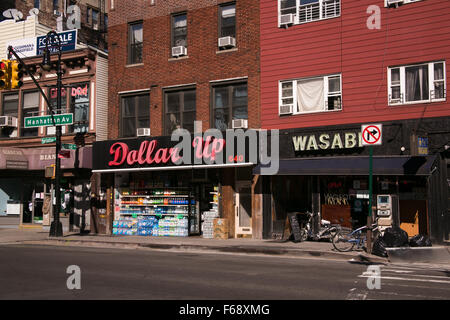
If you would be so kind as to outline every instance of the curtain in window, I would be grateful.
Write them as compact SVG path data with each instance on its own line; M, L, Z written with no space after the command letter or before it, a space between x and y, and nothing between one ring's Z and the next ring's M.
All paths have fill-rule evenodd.
M406 78L406 101L414 101L429 100L428 71L428 66L426 65L424 66L409 67L405 68Z
M324 110L324 88L323 79L321 78L319 79L308 80L302 81L298 81L297 87L298 105L298 112L304 112L319 111Z
M132 44L136 44L144 42L143 41L143 31L141 23L132 27L132 38L131 40Z

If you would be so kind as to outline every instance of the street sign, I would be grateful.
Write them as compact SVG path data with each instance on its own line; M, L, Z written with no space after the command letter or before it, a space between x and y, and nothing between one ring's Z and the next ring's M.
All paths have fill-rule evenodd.
M370 124L368 125L362 125L361 127L362 139L362 145L364 146L381 145L382 143L382 124Z
M41 144L47 144L56 142L56 137L45 137L41 139Z
M71 150L76 150L77 146L76 144L62 144L62 149Z
M51 115L46 115L48 116L26 117L24 120L24 127L27 128L41 127L48 126L53 126L53 123ZM56 126L69 125L73 124L73 114L69 113L71 114L60 114L54 115Z

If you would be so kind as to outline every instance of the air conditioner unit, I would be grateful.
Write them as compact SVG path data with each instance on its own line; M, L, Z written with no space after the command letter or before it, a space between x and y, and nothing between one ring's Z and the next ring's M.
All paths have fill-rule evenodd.
M186 47L182 46L178 46L176 47L172 47L172 56L176 57L183 56L187 54L187 50Z
M289 25L294 24L295 15L293 14L285 14L280 16L280 25Z
M403 4L404 0L385 0L386 2L386 7L393 6L391 5L396 5Z
M16 117L8 116L0 116L0 127L17 127L17 119Z
M151 133L150 128L138 128L137 130L137 134L138 138L140 136L148 136L152 135L149 133Z
M281 105L280 107L279 114L281 115L285 115L292 114L293 112L293 105Z
M236 45L236 41L234 37L228 36L226 37L222 37L218 39L218 46L221 47L235 47Z
M232 122L232 128L235 129L240 129L238 128L244 129L248 128L248 120L246 119L233 119Z

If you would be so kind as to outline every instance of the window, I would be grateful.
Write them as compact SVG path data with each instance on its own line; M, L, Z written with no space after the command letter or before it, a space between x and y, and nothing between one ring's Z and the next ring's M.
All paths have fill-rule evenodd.
M292 14L294 15L294 23L298 24L321 20L340 16L340 0L279 0L280 8L280 16L282 16Z
M420 1L424 1L422 0L404 0L400 3L401 5L406 4ZM385 7L389 7L390 3L389 5L388 0L384 0L384 5ZM395 2L390 5L398 5L398 3L395 3ZM391 1L392 3L392 0Z
M128 64L142 63L143 39L143 25L140 21L139 23L134 23L129 25L128 44Z
M95 30L98 30L99 26L99 10L95 9L96 8L87 7L86 21L87 25L88 25Z
M236 6L233 2L233 4L224 5L219 7L219 38L224 37L230 36L231 37L236 38Z
M181 46L187 48L187 15L185 14L180 14L172 16L172 47L176 47Z
M237 119L248 119L248 102L247 83L239 83L235 84L214 86L212 89L213 105L213 121L212 121L214 128L218 129L222 131L232 127L232 120Z
M279 86L280 94L280 110L285 108L286 106L290 106L290 112L282 112L285 113L292 113L297 114L337 110L342 110L342 104L341 75L338 74L312 78L281 81Z
M164 114L165 122L165 134L170 135L175 130L181 128L185 129L193 133L194 131L194 124L196 113L196 93L195 89L188 89L186 90L165 92L165 116Z
M53 9L54 11L58 11L59 9L59 0L53 0Z
M34 8L41 9L40 6L40 0L34 0Z
M90 83L82 83L78 84L72 84L70 89L69 112L73 114L73 120L74 124L69 127L69 132L74 132L76 133L81 132L85 133L88 132L89 125L89 121L90 87Z
M388 69L388 76L389 94L388 99L390 105L426 102L435 101L442 101L446 99L445 66L444 62L440 61L441 62L436 62L396 67L392 67Z
M23 94L22 107L22 119L21 124L22 122L21 136L24 137L38 136L38 128L25 128L25 117L34 117L39 116L39 96L40 96L38 91L34 91L32 92L26 92Z
M3 102L2 115L5 116L9 116L17 118L18 114L18 109L19 95L16 93L12 94L7 94L3 95ZM17 137L17 129L9 128L10 127L2 128L4 127L0 128L0 137L5 138L13 137Z
M139 128L150 128L150 97L148 93L144 94L125 96L121 97L121 137L132 137L136 136L137 130Z

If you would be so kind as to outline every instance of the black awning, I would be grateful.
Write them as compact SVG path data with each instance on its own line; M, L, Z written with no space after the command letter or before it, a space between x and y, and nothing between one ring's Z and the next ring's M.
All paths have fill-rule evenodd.
M361 157L339 157L317 158L287 159L280 159L278 175L369 175L369 156ZM429 175L436 156L373 156L373 175ZM264 165L258 165L253 170L253 174L262 174L261 169Z

